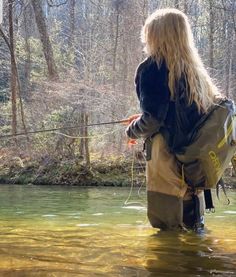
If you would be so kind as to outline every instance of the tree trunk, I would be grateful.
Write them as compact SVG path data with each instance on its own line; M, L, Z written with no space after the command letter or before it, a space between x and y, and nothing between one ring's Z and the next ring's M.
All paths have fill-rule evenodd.
M69 45L70 49L72 47L74 42L75 26L75 0L70 0L69 5L70 25L69 43Z
M30 96L29 90L30 82L31 62L31 50L29 38L30 34L30 28L29 30L30 22L28 15L29 9L24 9L23 13L24 19L24 33L25 31L24 37L25 43L26 59L24 63L24 84L23 88L24 94L21 96L25 96L25 100L26 99Z
M80 128L80 130L79 134L81 138L80 137L80 141L79 152L81 157L84 157L85 152L84 145L85 137L84 139L85 135L84 128ZM82 126L85 124L85 118L84 105L81 105L80 117L79 121L79 125Z
M89 146L88 131L88 127L85 126L88 124L88 115L86 111L85 106L84 104L81 105L80 120L80 125L83 126L83 125L86 127L81 128L80 136L81 136L79 151L81 157L85 158L87 168L88 167L90 167L90 157Z
M211 69L212 70L214 66L214 22L213 5L213 0L209 0L209 32L209 65Z
M17 89L18 91L20 109L22 124L24 130L26 135L27 135L27 131L25 121L24 115L23 102L21 96L21 87L19 78L18 73L16 59L14 49L15 51L14 42L14 35L13 16L13 0L8 0L8 8L9 16L8 15L9 22L9 42L8 39L0 27L0 33L2 36L8 47L10 52L11 62L11 92L12 114L12 134L15 135L17 131ZM28 135L27 137L28 142L29 140ZM15 142L17 142L16 138L15 137Z
M117 6L116 11L116 17L115 34L115 39L114 43L113 58L112 66L113 74L113 87L115 90L116 80L116 66L117 52L118 44L119 28L119 21L120 15L119 6Z
M49 37L47 28L46 21L41 4L41 0L31 0L35 16L35 18L38 29L39 32L44 54L48 69L49 78L54 79L58 78L58 76L57 69L55 64L52 46Z
M12 133L14 136L17 132L17 86L17 78L15 65L14 52L14 39L13 20L13 0L8 0L9 18L9 43L11 55L11 93L12 113Z
M227 97L230 97L231 85L232 69L232 58L233 60L232 54L233 50L232 52L232 47L233 47L231 43L232 43L230 39L228 37L227 42L227 50L228 50L227 52L228 56L227 54L226 71L226 85L225 89L226 89L225 93Z
M89 168L91 164L90 163L90 159L89 144L88 131L88 127L86 126L84 129L85 138L84 142L85 152L86 166ZM85 125L89 125L88 124L88 115L85 111Z

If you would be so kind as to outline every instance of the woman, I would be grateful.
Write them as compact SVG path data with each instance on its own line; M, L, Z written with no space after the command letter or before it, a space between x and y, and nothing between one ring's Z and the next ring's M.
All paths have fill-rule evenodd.
M177 162L173 153L184 151L183 147L188 144L188 135L197 121L206 113L219 95L217 88L212 82L203 64L195 47L189 22L187 16L177 9L161 9L156 11L148 17L142 30L142 40L145 44L145 51L148 56L137 68L135 80L137 94L142 112L141 116L134 116L130 118L130 124L126 131L127 136L133 139L140 138L146 139L147 167L147 183L148 217L153 227L164 229L191 228L203 228L203 193L190 188L184 179L184 172Z

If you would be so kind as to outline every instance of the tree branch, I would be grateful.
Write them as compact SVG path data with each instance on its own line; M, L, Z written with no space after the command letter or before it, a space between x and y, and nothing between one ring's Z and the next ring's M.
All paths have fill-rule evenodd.
M7 37L4 33L1 27L0 28L0 33L8 47L11 53L11 47Z

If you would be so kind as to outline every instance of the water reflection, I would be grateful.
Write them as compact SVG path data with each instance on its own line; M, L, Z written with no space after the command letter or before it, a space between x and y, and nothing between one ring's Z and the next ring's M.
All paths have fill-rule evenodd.
M198 236L194 233L183 233L183 234L172 232L160 232L152 236L151 235L147 241L147 251L145 267L151 274L148 276L158 276L155 274L174 274L174 276L185 276L187 273L189 277L193 274L195 276L204 276L224 274L224 276L231 276L236 273L236 254L221 252L222 250L217 248L217 244L213 238L203 234Z

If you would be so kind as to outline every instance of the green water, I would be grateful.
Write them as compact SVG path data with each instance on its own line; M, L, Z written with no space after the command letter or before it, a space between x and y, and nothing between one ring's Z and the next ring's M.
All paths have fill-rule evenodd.
M122 276L236 276L236 192L228 192L231 202L230 206L224 206L224 199L221 203L215 201L217 206L215 214L206 215L207 230L205 234L199 235L192 233L157 232L148 224L145 208L136 203L124 208L124 203L129 193L129 189L106 188L51 187L47 186L15 186L1 185L0 193L0 276ZM145 203L145 191L142 191L139 199L137 191L133 191L131 200Z

